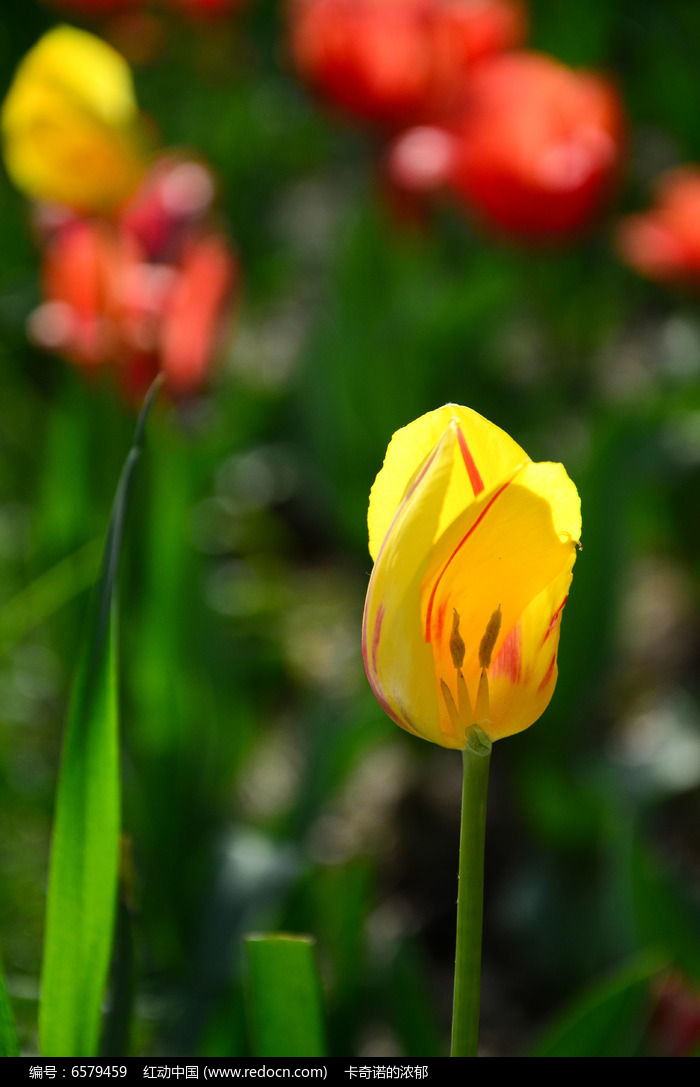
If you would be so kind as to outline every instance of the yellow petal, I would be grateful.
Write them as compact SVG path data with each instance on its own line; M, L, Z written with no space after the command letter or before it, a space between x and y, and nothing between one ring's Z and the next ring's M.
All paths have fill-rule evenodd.
M369 583L363 620L363 655L368 679L376 697L389 716L408 731L442 742L435 704L433 658L431 647L425 642L419 622L414 621L420 614L421 588L435 533L452 475L457 439L455 430L449 427L423 462L397 509L379 550Z
M520 446L502 430L471 409L453 404L448 404L421 417L395 433L388 447L382 467L371 490L368 517L370 555L375 559L396 510L419 467L450 426L454 429L458 442L451 483L445 496L442 513L436 528L436 539L472 498L493 489L529 459Z
M134 189L143 168L138 131L138 112L129 68L123 58L109 45L89 33L67 26L59 26L42 37L20 64L3 105L1 119L7 169L14 182L30 197L62 203L83 211L112 209Z

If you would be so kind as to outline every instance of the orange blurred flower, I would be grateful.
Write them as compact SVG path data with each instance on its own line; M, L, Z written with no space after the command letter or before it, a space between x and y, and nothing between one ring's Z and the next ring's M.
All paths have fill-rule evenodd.
M419 418L394 434L371 492L368 512L369 546L374 565L366 597L362 638L365 667L372 690L386 713L405 730L445 747L465 748L469 726L477 724L492 741L528 728L544 711L555 688L561 615L567 599L582 524L578 492L561 464L535 463L505 432L468 408L449 404Z
M139 397L158 371L164 372L166 387L175 398L199 391L208 378L238 279L237 264L226 243L211 225L210 215L215 186L210 173L201 163L172 156L159 160L118 220L83 219L67 214L44 217L43 289L46 301L30 316L29 328L33 339L45 348L62 354L87 370L112 366L129 394Z
M290 11L290 49L299 72L321 96L352 115L389 126L413 122L432 110L434 103L450 97L452 88L477 61L495 52L521 44L525 36L526 17L520 0L292 0Z
M624 121L620 98L611 84L598 75L574 71L545 55L518 51L490 58L476 67L464 84L460 105L436 123L410 130L400 136L388 154L389 177L400 191L419 193L443 188L453 193L480 221L511 236L532 240L566 238L586 227L602 207L619 174L624 138Z
M657 183L655 205L648 212L629 216L622 220L616 233L617 249L625 262L642 274L654 280L696 287L700 286L700 167L689 166L666 173Z

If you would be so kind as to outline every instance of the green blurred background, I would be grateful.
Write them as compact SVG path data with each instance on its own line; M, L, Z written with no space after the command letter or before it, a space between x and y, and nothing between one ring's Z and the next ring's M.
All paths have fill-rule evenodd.
M360 621L368 574L366 513L369 490L393 430L447 400L469 405L505 429L536 459L562 460L582 495L584 530L561 640L559 684L550 708L536 726L494 748L487 841L482 1048L499 1056L541 1052L652 1054L670 1045L658 1025L657 995L665 970L700 987L700 548L700 316L695 299L645 283L615 260L609 232L619 212L641 206L659 169L700 158L700 6L687 0L533 1L531 44L567 62L604 69L615 77L631 120L628 159L617 202L587 239L552 252L529 252L481 237L449 209L438 212L427 229L406 229L393 221L377 189L373 137L324 111L295 79L285 52L283 9L267 0L251 0L241 13L207 25L161 14L161 48L134 72L139 100L168 145L196 150L219 175L221 216L242 260L243 290L236 326L211 393L178 410L161 403L153 417L128 529L121 584L125 859L117 957L134 983L130 1053L245 1056L241 939L247 931L281 928L315 935L327 1004L330 1054L423 1057L446 1052L450 1015L460 781L460 758L405 735L384 717L367 687L360 656ZM48 845L66 698L114 485L133 430L133 410L109 388L86 384L70 365L28 346L24 320L38 300L38 264L24 200L2 176L0 204L0 930L6 974L25 1052L34 1052ZM22 54L62 15L30 2L5 8L0 36L3 93Z

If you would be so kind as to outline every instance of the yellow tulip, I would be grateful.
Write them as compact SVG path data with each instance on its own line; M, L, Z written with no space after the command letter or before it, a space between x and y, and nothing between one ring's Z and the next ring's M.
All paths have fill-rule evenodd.
M139 116L128 64L112 47L90 33L68 26L59 26L45 34L21 61L3 105L0 118L7 170L14 183L29 197L63 204L80 211L108 212L120 204L134 190L143 168L138 130Z
M370 495L368 519L370 552L374 560L363 620L363 655L370 686L386 713L405 730L445 747L464 749L469 727L476 724L493 741L531 726L547 707L556 683L560 620L569 589L581 528L580 499L562 464L533 462L511 437L471 409L450 404L426 414L394 434Z

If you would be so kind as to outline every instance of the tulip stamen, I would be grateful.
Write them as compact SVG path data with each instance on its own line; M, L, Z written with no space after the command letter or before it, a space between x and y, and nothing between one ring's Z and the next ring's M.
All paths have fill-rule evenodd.
M486 668L482 667L477 694L475 713L475 723L479 725L490 722L490 704L488 678Z
M468 729L473 726L475 721L465 679L462 670L457 670L457 704L448 684L441 677L440 682L441 690L452 728L457 737L465 736Z
M489 668L494 647L497 640L501 625L502 619L501 605L499 604L498 608L494 611L489 620L479 648L479 661L481 668L485 670Z
M453 730L459 735L463 733L474 723L471 702L462 670L466 649L465 643L459 631L460 615L456 608L453 608L453 623L449 643L450 652L457 675L456 685L457 701L447 683L442 678L440 681L442 693Z
M460 719L465 722L473 723L474 719L471 702L463 672L459 669L457 675L457 681L458 703Z
M466 648L463 640L459 631L460 616L456 608L453 608L453 625L449 645L453 663L458 672L462 669Z
M479 660L481 671L477 693L475 712L475 723L480 724L490 722L490 701L487 671L490 666L493 652L499 634L502 621L502 612L500 603L497 608L492 614L488 622L479 647Z
M441 678L440 683L442 693L447 709L451 725L458 736L467 727L460 714L451 691L449 687L445 681Z

